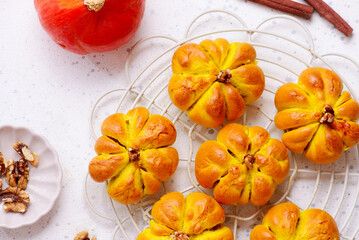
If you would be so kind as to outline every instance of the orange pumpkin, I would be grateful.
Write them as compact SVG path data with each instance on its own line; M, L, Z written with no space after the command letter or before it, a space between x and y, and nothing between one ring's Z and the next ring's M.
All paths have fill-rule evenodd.
M224 126L217 135L217 141L208 141L203 143L198 150L195 161L195 171L196 177L200 185L206 188L214 188L213 192L215 198L219 203L226 204L246 204L249 202L254 205L263 205L268 202L275 190L277 185L284 181L289 171L289 159L287 150L283 143L276 139L271 138L268 132L264 129L260 127L249 127L235 123Z
M214 40L204 40L200 44L190 43L185 44L178 48L175 52L172 59L172 66L173 74L170 80L168 89L169 95L173 103L182 111L187 111L188 117L196 123L206 127L217 127L221 125L225 119L234 120L242 116L245 110L245 104L251 103L259 98L263 92L265 83L263 71L256 64L256 53L254 48L250 44L237 42L230 43L226 40L221 38Z
M335 220L325 211L318 209L308 209L302 212L300 210L294 203L281 203L271 208L265 215L262 222L262 225L257 225L252 231L250 235L250 240L317 240L340 240L339 232Z
M234 239L232 231L227 227L221 225L225 220L225 214L223 208L211 197L203 193L191 193L185 198L180 192L173 192L162 196L160 200L154 204L151 214L154 220L151 220L150 227L141 232L137 238L137 240L218 240L232 240Z
M40 22L45 30L56 43L65 49L78 54L86 54L94 52L103 52L113 50L126 43L133 37L140 25L144 13L145 5L145 0L64 0L34 0L35 6Z
M137 202L142 196L157 192L161 185L161 181L165 181L172 176L176 169L179 161L176 149L168 146L173 144L176 139L176 130L172 122L162 116L154 114L150 115L148 110L142 107L138 107L129 111L126 115L122 113L116 113L106 118L102 124L101 129L103 135L97 139L95 146L95 151L99 155L92 159L89 165L89 172L92 179L98 182L103 182L110 179L107 188L107 192L111 198L123 204L127 204Z
M359 115L359 104L351 96L347 91L342 92L343 86L342 81L338 75L328 69L313 67L305 70L300 74L298 83L288 83L280 87L277 91L275 97L275 105L278 111L275 117L275 125L280 129L286 131L282 136L283 143L292 151L296 153L304 153L307 159L315 163L324 164L333 162L340 158L343 152L357 144L359 140L359 126L357 122Z

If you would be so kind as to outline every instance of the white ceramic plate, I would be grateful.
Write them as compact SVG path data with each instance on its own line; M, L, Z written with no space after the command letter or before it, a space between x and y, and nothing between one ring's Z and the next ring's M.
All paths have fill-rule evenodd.
M28 206L27 212L23 214L19 213L5 212L1 203L0 210L0 227L8 228L12 229L35 223L37 221L51 210L61 190L62 174L61 167L57 153L44 137L40 136L26 128L22 127L2 126L0 129L0 152L3 153L5 161L11 158L15 160L20 159L20 156L13 150L12 146L14 142L19 141L28 145L30 149L38 155L39 163L37 167L34 167L29 164L30 172L30 178L26 191L30 196L30 202ZM4 176L1 176L4 185L3 190L8 186Z

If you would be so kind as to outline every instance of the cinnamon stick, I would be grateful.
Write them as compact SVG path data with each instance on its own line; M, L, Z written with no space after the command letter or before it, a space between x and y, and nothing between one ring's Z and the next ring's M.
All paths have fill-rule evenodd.
M309 4L323 17L335 26L336 28L347 36L350 36L353 31L353 30L347 22L337 13L328 5L325 2L321 0L304 0Z
M289 0L248 0L262 5L263 5L291 14L308 19L310 19L314 10L313 7L293 1Z

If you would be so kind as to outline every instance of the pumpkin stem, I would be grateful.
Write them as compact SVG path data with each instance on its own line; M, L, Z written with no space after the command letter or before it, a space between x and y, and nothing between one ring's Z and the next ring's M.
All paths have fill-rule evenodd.
M328 104L327 104L324 109L324 113L322 117L319 121L321 123L332 123L334 119L334 111L332 107Z
M228 69L224 70L223 70L218 74L217 79L220 82L226 83L229 82L232 76L231 71Z
M246 154L243 159L244 159L244 162L248 170L252 169L253 168L253 164L255 161L255 156L252 154Z
M105 2L105 0L84 0L84 4L87 6L88 10L97 12L98 11L102 8Z
M129 151L129 156L130 162L136 162L140 160L140 154L138 149L136 148L130 148L128 149Z
M179 232L175 232L174 235L171 235L172 240L189 240L189 239L188 235L180 231Z

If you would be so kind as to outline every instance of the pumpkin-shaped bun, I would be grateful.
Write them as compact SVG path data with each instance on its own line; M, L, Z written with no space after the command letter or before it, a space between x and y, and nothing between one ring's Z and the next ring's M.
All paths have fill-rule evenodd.
M154 220L151 220L150 227L139 234L137 240L213 240L232 240L234 239L232 231L227 227L221 225L225 220L225 213L223 209L217 201L211 197L203 193L191 193L185 198L180 192L172 192L165 195L158 201L153 206L151 215Z
M202 187L209 188L214 188L214 197L219 203L226 204L246 204L249 202L254 205L263 205L268 202L275 190L277 185L286 179L289 169L289 159L287 150L285 146L281 141L271 138L268 132L264 129L260 127L249 127L235 123L224 126L219 132L216 141L206 141L200 147L197 153L195 161L195 172L197 180Z
M354 100L348 92L342 92L343 87L342 80L334 72L324 68L313 67L305 70L300 74L298 83L289 83L285 84L278 89L275 96L275 104L278 112L275 118L275 123L278 128L286 131L282 136L283 143L292 151L296 153L304 153L307 159L312 162L322 164L331 163L339 159L343 152L358 143L359 139L359 126L357 122L359 115L359 106L358 102Z
M150 115L148 110L142 107L138 107L129 111L126 115L122 113L118 113L111 115L104 120L101 127L102 136L97 139L95 146L95 151L99 155L92 159L89 165L89 172L92 179L98 182L102 182L110 179L107 188L107 192L111 198L123 204L129 204L138 201L143 195L156 193L161 186L161 181L165 181L172 176L177 167L179 159L176 149L167 146L174 144L176 137L176 130L171 121L162 116L154 114Z
M173 74L170 80L168 89L169 95L173 103L182 111L186 111L189 118L198 124L207 127L219 127L225 119L234 120L243 115L245 109L245 105L258 99L261 95L264 89L265 82L263 72L256 64L256 53L254 48L250 44L246 43L234 42L230 43L226 40L220 38L215 40L204 40L200 44L190 43L185 44L178 48L175 52L172 59L172 68Z
M262 222L262 225L257 225L252 231L250 235L250 240L340 240L339 232L335 220L325 211L318 209L309 209L302 212L300 210L294 203L281 203L271 208L265 215Z

